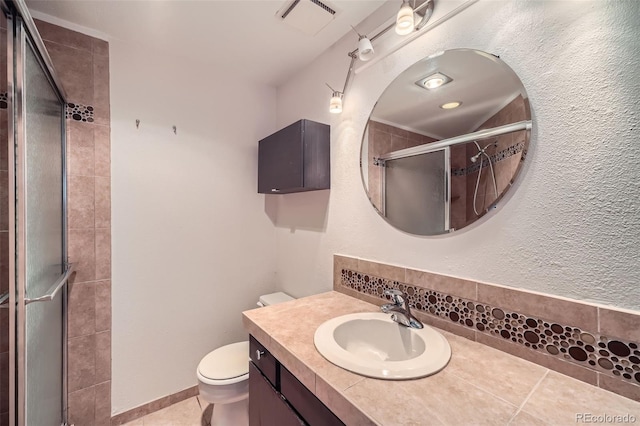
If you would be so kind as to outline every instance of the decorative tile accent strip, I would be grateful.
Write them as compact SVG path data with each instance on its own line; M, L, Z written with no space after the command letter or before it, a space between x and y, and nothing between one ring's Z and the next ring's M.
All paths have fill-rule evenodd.
M506 159L523 151L522 158L523 160L527 154L524 148L525 143L522 141L496 153L490 157L491 163L495 164L498 162ZM454 176L465 176L477 172L480 168L481 162L477 161L468 167L452 169L451 173ZM489 166L488 162L483 161L482 164L483 168Z
M567 360L587 368L635 383L640 385L640 348L638 342L630 342L564 325L479 302L462 298L431 290L342 268L340 283L344 287L387 300L391 298L383 293L387 289L399 289L408 295L410 305L415 309L427 314L433 315L496 337L501 337L536 351Z
M0 109L6 109L8 106L7 101L8 103L8 96L7 92L1 92L0 95Z
M66 106L66 118L71 119L82 122L94 122L94 106L87 106L80 104L68 103Z

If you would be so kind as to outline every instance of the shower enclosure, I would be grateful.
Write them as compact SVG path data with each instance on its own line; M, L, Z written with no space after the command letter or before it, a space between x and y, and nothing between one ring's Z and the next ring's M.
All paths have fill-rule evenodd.
M439 234L449 231L450 205L450 146L433 151L417 155L387 160L382 177L382 188L383 198L382 213L398 228L404 231L421 235L430 235Z
M3 425L66 425L66 284L73 269L67 260L65 133L65 94L56 77L49 57L22 0L0 0L2 15L0 19L1 45L0 101L2 150L0 172L3 195L0 220L2 276L0 303L2 328L2 360L0 364L3 390L0 411Z

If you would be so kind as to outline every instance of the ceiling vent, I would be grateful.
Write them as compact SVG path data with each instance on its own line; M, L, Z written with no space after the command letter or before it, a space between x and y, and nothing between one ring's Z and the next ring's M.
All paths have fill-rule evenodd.
M337 13L336 10L325 3L318 0L294 0L286 2L284 6L277 12L277 16L285 23L294 28L308 35L315 35L332 21Z

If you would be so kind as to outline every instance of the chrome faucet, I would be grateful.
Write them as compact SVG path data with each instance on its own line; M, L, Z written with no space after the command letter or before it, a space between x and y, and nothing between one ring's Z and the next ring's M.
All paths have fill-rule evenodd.
M393 303L383 304L380 309L385 313L391 313L392 320L407 327L421 329L423 328L423 324L411 314L407 294L395 289L388 289L384 291L384 293L391 296Z

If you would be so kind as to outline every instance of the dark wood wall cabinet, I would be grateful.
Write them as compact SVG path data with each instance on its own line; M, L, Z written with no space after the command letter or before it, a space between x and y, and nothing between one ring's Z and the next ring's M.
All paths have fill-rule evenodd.
M252 336L250 336L249 401L249 426L297 426L301 425L318 426L345 426L342 422L310 391L300 382Z
M258 192L266 194L280 194L328 189L330 188L330 126L309 120L303 119L259 141L258 178Z

